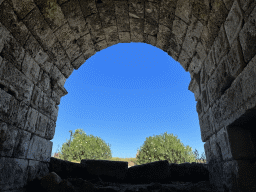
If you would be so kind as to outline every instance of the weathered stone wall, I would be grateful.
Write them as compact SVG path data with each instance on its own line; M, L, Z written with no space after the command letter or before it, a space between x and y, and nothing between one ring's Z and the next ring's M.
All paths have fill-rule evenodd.
M160 48L181 64L191 74L191 82L188 89L195 94L197 103L196 108L199 118L202 140L205 144L205 152L207 161L210 165L210 181L221 189L233 191L256 191L256 154L256 137L252 130L255 129L256 101L256 1L250 0L115 0L0 0L0 176L0 191L9 191L23 187L30 179L47 174L53 143L50 141L54 136L60 100L67 92L64 87L67 78L89 58L97 52L118 43L141 42L147 43Z

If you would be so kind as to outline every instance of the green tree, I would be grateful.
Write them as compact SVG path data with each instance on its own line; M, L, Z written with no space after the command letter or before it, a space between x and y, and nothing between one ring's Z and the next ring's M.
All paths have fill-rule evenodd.
M187 162L192 163L190 162L195 162L195 156L192 151L192 148L188 146L185 147L175 135L175 138L172 134L170 135L165 132L163 135L159 135L151 137L151 136L146 138L146 140L143 145L140 149L137 156L137 165L144 164L152 162L164 160L168 160L169 163L176 163L178 164Z
M60 159L71 161L75 160L76 161L80 161L83 159L98 159L105 160L110 159L112 158L112 154L109 145L105 143L102 139L98 137L94 137L93 135L86 135L86 133L81 129L77 129L73 135L71 130L68 132L71 132L70 140L63 144L62 147L60 154L59 152Z

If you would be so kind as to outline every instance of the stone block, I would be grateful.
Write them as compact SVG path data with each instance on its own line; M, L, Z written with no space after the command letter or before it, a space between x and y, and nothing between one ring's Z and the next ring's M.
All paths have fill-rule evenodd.
M16 68L15 67L13 64L8 61L4 64L3 68L2 75L0 78L1 80L5 81L8 86L8 88L12 90L12 92L16 92L15 96L16 96L19 101L23 101L25 104L29 105L33 89L34 85L29 79Z
M18 100L10 94L11 92L11 90L7 90L7 92L1 89L1 94L2 92L3 97L1 101L1 105L3 109L0 112L0 119L14 126L16 126L20 128L23 128L24 126L26 116L28 109L27 105L24 104L24 102L18 102Z
M189 90L194 93L195 100L196 100L197 102L200 95L200 88L198 83L194 77L193 79L191 79L188 89Z
M221 111L223 119L227 118L229 116L237 110L244 102L243 97L242 88L241 84L242 80L240 77L238 80L238 78L234 80L231 86L225 93L220 99L221 109Z
M38 115L35 127L35 131L34 133L40 137L43 137L44 139L45 135L45 134L47 127L49 119L48 117L39 112L38 111Z
M102 23L102 27L105 28L107 28L112 26L116 26L116 21L115 8L114 3L110 2L112 3L107 3L106 6L104 6L98 7L99 15L101 19Z
M16 99L12 98L17 101L12 104L13 109L12 112L9 116L10 117L12 122L11 123L12 125L22 129L24 128L25 124L28 111L29 108L28 105L27 105L22 102L18 102Z
M51 98L47 97L45 93L43 91L42 94L39 100L39 103L38 108L40 112L49 117L52 113L53 113L55 104L53 100Z
M224 162L223 167L223 174L224 178L223 183L223 187L224 185L226 190L227 189L232 191L236 191L238 189L237 180L237 176L236 178L237 172L238 171L234 171L238 168L234 165L236 165L236 161L234 160L232 161Z
M42 44L42 46L46 47L49 49L56 41L56 39L51 29L47 23L44 19L44 16L43 16L38 8L34 8L23 20L23 21L27 27L33 35L37 41L41 42Z
M229 53L228 54L228 66L229 72L231 75L231 76L235 78L242 72L246 65L243 58L243 55L240 43L238 39L235 39L233 42L233 44Z
M98 175L103 178L104 178L108 177L113 179L113 178L117 179L122 180L124 179L126 175L125 170L129 169L128 168L128 166L127 162L122 162L124 161L118 162L116 161L114 162L106 160L92 160L82 159L81 161L81 165L85 165L87 168L88 173L91 175ZM142 169L141 170L142 172Z
M202 66L203 60L203 58L201 58L199 53L197 51L196 53L192 59L190 64L189 65L188 70L190 73L191 74L198 74ZM204 56L205 58L205 55Z
M45 162L50 162L50 157L51 155L53 142L40 137L34 134L33 133L29 144L28 151L26 158L29 159Z
M29 182L39 177L43 177L49 173L49 164L47 163L42 162L33 160L29 160L28 167L28 182Z
M5 191L6 190L11 190L11 189L23 187L25 185L27 181L27 176L28 172L27 170L28 164L28 160L24 159L20 159L5 157L1 157L0 160L0 164L3 165L4 165L1 169L0 182L1 190Z
M8 116L8 112L9 112L11 106L10 105L12 99L12 95L8 94L7 92L2 89L0 89L1 96L0 101L1 110L0 111L0 118L1 120L5 120L6 116Z
M184 40L186 34L187 28L187 24L177 17L175 17L175 20L173 22L172 33L173 33L171 38L169 40L169 45L170 45L167 51L168 55L173 56L171 57L177 61L182 47L182 44Z
M58 81L60 85L64 87L65 81L66 83L66 78L64 76L60 71L54 64L50 71L50 78L54 78L52 79Z
M1 53L4 47L4 45L10 41L11 35L9 31L7 30L5 26L3 26L0 22L0 35L1 33L0 38L0 53Z
M52 60L48 58L41 66L40 64L41 69L48 73L50 73L51 68L52 70L53 64Z
M106 39L108 46L111 46L116 44L119 43L119 39L118 30L116 26L110 26L112 27L104 28L104 31L106 35Z
M24 46L24 47L29 53L35 60L40 66L44 66L43 65L49 58L46 52L45 53L43 49L38 42L34 37L35 36L31 35L30 36L27 41L25 45Z
M84 53L83 53L85 60L89 59L90 57L96 54L96 50L94 49L90 49L88 50Z
M16 40L20 43L20 46L23 46L25 43L27 39L28 35L28 31L27 27L23 24L23 22L19 20L17 16L14 12L10 5L6 2L8 1L4 1L1 6L0 11L0 20L3 25L5 25L12 34ZM10 2L12 2L11 0Z
M75 35L74 35L72 30L70 28L68 23L65 24L59 28L54 32L55 36L56 36L63 47L65 49L67 49L71 43L75 40Z
M34 87L31 99L31 107L35 108L33 109L38 109L39 103L40 98L42 94L42 90L37 86L34 86Z
M182 19L182 20L188 24L190 23L191 15L191 11L192 7L190 1L188 0L178 0L177 3L175 13L175 15Z
M230 136L227 131L227 127L223 127L219 130L218 131L216 135L216 141L219 146L221 150L221 156L224 161L229 161L233 159L233 158L230 147L230 142L234 142L231 140L230 141Z
M18 70L21 70L21 65L24 58L25 53L25 49L19 45L19 43L12 37L14 36L9 36L10 38L5 39L5 43L0 54L0 56L6 59L12 63ZM8 40L10 41L7 41Z
M107 48L108 46L106 40L102 40L104 41L101 41L95 44L95 50L98 52L102 50Z
M71 30L75 31L74 32L75 38L77 39L89 33L89 31L85 20L83 16L82 12L80 8L79 2L76 0L74 1L70 1L65 3L61 5L61 9L64 15L70 26Z
M210 114L211 116L212 122L214 129L213 131L216 132L216 130L218 130L224 126L224 125L221 124L221 123L223 119L223 117L221 113L221 104L219 100L218 100L212 105L213 106L208 109L211 111L208 111L212 114Z
M86 35L77 40L77 43L83 53L89 52L89 50L95 49L93 42L91 38L91 35L89 34Z
M129 20L129 16L121 16L117 17L117 25L119 34L121 33L119 32L128 33L127 31L130 31Z
M76 43L76 41L72 42L71 43L68 47L67 49L66 47L66 52L68 56L69 57L71 62L75 60L80 56L82 55L82 53L79 47Z
M45 39L38 39L37 37L38 41L39 42L40 42L43 48L50 58L53 59L54 57L54 56L50 50L51 50L53 45L58 42L58 40L54 34L53 32L50 32Z
M55 134L56 122L54 120L50 119L49 120L47 124L46 129L46 130L44 138L48 139L46 140L51 140L53 139Z
M62 97L68 94L68 93L65 88L61 86L57 81L56 84L55 82L53 86L52 97L53 101L56 102L57 105L61 104L60 103L60 101L61 97Z
M211 76L215 70L217 66L216 60L215 59L215 55L213 49L213 45L209 52L204 62L205 68L205 72L206 70L207 75Z
M213 74L210 78L207 85L209 97L210 105L220 98L224 93L231 85L232 81L234 80L229 73L227 67L227 56L225 56L219 64L217 68Z
M199 116L202 114L202 107L200 98L197 102L196 106L196 110Z
M236 39L242 27L243 23L243 13L237 1L238 0L235 0L232 7L224 24L224 28L225 28L228 40L230 45L232 45L234 40L235 39Z
M64 61L60 62L60 60L64 59L62 58L67 58L66 52L65 51L59 42L57 42L52 46L51 50L50 50L54 57L53 60L54 61L56 66L60 69L66 64L62 62Z
M144 39L145 43L155 46L156 46L156 40L157 40L156 36L149 35L144 33Z
M189 57L189 55L182 49L180 54L179 57L178 61L182 66L185 70L187 72L188 72L188 68L192 59L193 58Z
M203 29L201 36L201 42L203 45L207 53L209 53L209 52L211 49L216 36L217 36L217 33L214 34L212 30L211 30L206 26L204 26Z
M25 125L24 130L31 132L29 133L33 133L35 132L35 128L38 117L38 111L30 107L29 108L26 121Z
M203 111L206 112L208 110L209 106L209 101L206 86L204 90L203 88L201 91L202 105Z
M211 35L212 35L213 39L215 39L216 35L217 37L220 29L220 28L225 21L229 12L228 11L223 1L221 0L215 0L211 2L211 8L208 22L207 26Z
M256 60L256 56L254 56L254 57L244 69L240 74L242 77L242 89L243 97L244 101L246 101L251 97L255 95L256 91L256 87L255 83L256 79L256 66L255 68Z
M178 0L172 0L170 1L161 1L160 11L159 18L159 24L163 25L171 29L172 29L172 23L175 17L175 12L177 1Z
M15 139L15 144L12 157L25 159L28 152L28 144L30 141L31 137L31 133L20 129L17 129L18 131L17 137Z
M55 121L56 123L57 120L59 107L60 106L57 105L53 106L53 109L51 115L51 119Z
M163 25L159 25L159 31L157 35L157 40L156 47L158 47L158 48L163 50L163 51L167 52L168 49L170 45L170 42L169 41L172 35L171 30L167 27Z
M94 0L82 1L84 0L79 0L80 7L83 14L86 19L89 16L98 12L97 9L96 4Z
M223 164L226 162L215 160L216 159L212 159L212 161L210 161L208 165L209 169L208 168L209 172L209 179L211 184L215 185L215 189L220 189L220 191L223 191L223 180L224 182L223 173Z
M192 13L205 27L206 25L209 17L210 9L210 5L208 0L203 0L205 1L199 0L193 0L195 1L191 2L192 9Z
M115 11L116 16L117 14L117 18L121 16L128 16L129 10L129 6L127 1L114 1Z
M255 30L256 32L256 26L255 22L256 18L256 6L250 15L247 22L244 25L242 29L239 34L239 39L241 44L245 62L246 64L255 56L256 52L256 35Z
M15 127L11 125L7 125L5 122L1 121L0 122L1 139L0 148L0 154L3 158L3 156L11 157L13 153L13 151L15 144L15 140L17 136L18 132L18 130L14 128Z
M62 70L64 66L70 66L71 62L69 58L66 56L65 56L61 58L56 62L55 63L56 67L65 75ZM65 73L67 73L66 71Z
M144 19L139 19L130 17L130 25L131 41L134 42L143 42L144 38L143 40L143 35L144 31L142 26L144 25Z
M222 25L219 32L218 37L217 36L214 42L213 47L213 48L215 56L215 60L217 64L218 66L219 64L219 63L225 55L229 52L230 48L230 46L228 42L228 40L226 36L225 30L223 26L224 25Z
M50 79L50 77L45 71L41 70L40 71L39 78L37 84L38 88L43 91L49 96L51 95L52 89L52 85L51 85L52 83Z
M145 1L145 12L144 29L144 33L149 34L153 36L153 35L157 35L159 22L159 4L150 2Z
M214 134L210 137L210 141L212 156L212 160L223 161L222 152L222 150L218 142L217 136L218 135Z
M119 31L118 34L119 34L120 43L130 43L131 42L130 33L131 32L123 32ZM119 28L117 29L119 30Z
M35 4L33 0L10 0L12 1L8 1L8 2L12 7L15 12L21 21L32 9L34 9L36 5Z
M184 42L182 46L183 48L187 53L190 57L193 57L197 45L203 29L203 24L199 21L198 21L193 15L191 19L191 23L188 27L186 35Z
M144 18L144 3L138 2L140 1L133 1L135 0L127 2L129 3L129 16L135 18L140 19Z
M91 15L86 18L86 22L88 23L88 27L91 33L90 33L92 41L94 44L105 39L105 35L103 30L102 27L100 17L98 14L95 14Z
M74 69L70 62L67 62L60 71L61 71L61 73L66 77L64 78L68 78L72 73Z
M213 133L213 129L214 129L213 125L211 121L210 113L208 112L207 112L200 118L199 119L200 128L201 134L201 140L204 142L206 142L207 138L208 140L209 138Z
M71 63L75 70L76 69L77 70L81 65L85 63L86 60L85 59L83 55L81 55L81 56L76 59L76 60Z
M63 25L66 21L62 12L61 8L57 2L57 1L52 0L44 1L38 0L34 0L35 4L36 4L40 11L43 15L45 20L53 31L57 30L57 29Z
M210 139L206 140L206 141L204 145L204 149L206 157L207 165L209 162L212 158L211 148L210 143Z
M22 64L22 72L35 84L36 84L39 76L40 67L39 66L30 55L28 52L26 52L25 57Z

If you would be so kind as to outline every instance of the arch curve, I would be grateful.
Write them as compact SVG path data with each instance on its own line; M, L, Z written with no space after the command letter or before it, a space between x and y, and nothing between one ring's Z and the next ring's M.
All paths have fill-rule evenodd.
M157 47L165 52L181 64L185 71L189 72L191 76L189 90L193 92L196 100L202 140L205 144L205 150L208 162L216 158L215 146L217 142L225 164L237 170L243 169L244 165L250 166L251 170L255 170L255 163L247 162L256 157L255 137L250 137L251 134L242 122L246 121L254 124L256 97L255 79L256 75L256 28L255 24L256 16L255 1L251 0L158 0L28 0L0 0L0 7L0 143L0 164L5 166L1 168L0 187L5 191L24 186L28 179L34 179L46 167L50 160L52 145L51 140L54 136L60 100L67 92L64 86L67 78L95 53L118 43L143 42ZM8 172L10 166L13 171L19 168L19 176ZM231 175L238 175L243 173L239 172ZM245 145L247 150L241 150ZM244 182L239 187L243 188ZM227 185L232 188L233 184ZM249 186L255 189L256 186ZM212 183L216 183L213 178Z

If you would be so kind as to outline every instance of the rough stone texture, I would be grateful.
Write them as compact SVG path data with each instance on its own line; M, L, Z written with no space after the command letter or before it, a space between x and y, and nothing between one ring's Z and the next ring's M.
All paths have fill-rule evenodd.
M130 167L132 168L127 168L127 162L110 161L100 160L82 160L81 164L73 163L55 158L51 158L49 165L46 169L49 170L49 174L43 177L39 176L33 180L29 179L29 184L22 189L28 191L32 191L39 185L46 190L82 191L86 189L89 191L103 191L107 189L114 191L135 191L143 189L153 191L159 190L160 189L170 191L168 190L176 191L185 190L216 191L216 189L211 185L209 183L208 169L206 164L187 163L179 164L168 164L168 161L161 161ZM144 179L140 181L137 178L140 174ZM121 174L123 177L117 176ZM148 174L149 171L152 174ZM34 178L34 175L30 178ZM182 182L176 182L178 181L184 181ZM33 161L34 163L38 161Z
M121 1L103 0L99 1L89 0L85 1L81 0L0 0L0 173L0 190L17 192L29 182L38 177L50 177L48 168L52 147L52 140L54 136L60 101L67 93L64 87L67 78L95 53L118 43L141 42L147 43L157 47L165 52L181 64L185 71L190 72L191 80L188 89L194 93L197 103L195 109L198 113L201 135L205 150L210 182L221 191L241 191L252 192L256 191L255 181L256 137L253 130L256 123L256 40L255 36L256 2L252 0L155 0L143 1L135 0ZM72 181L61 181L56 174L61 174L57 172L53 177L56 183L72 192ZM204 190L190 187L185 189L195 191ZM144 188L151 191L158 184ZM162 167L160 175L165 175L166 169ZM138 167L131 170L142 169ZM114 177L119 174L115 172Z

